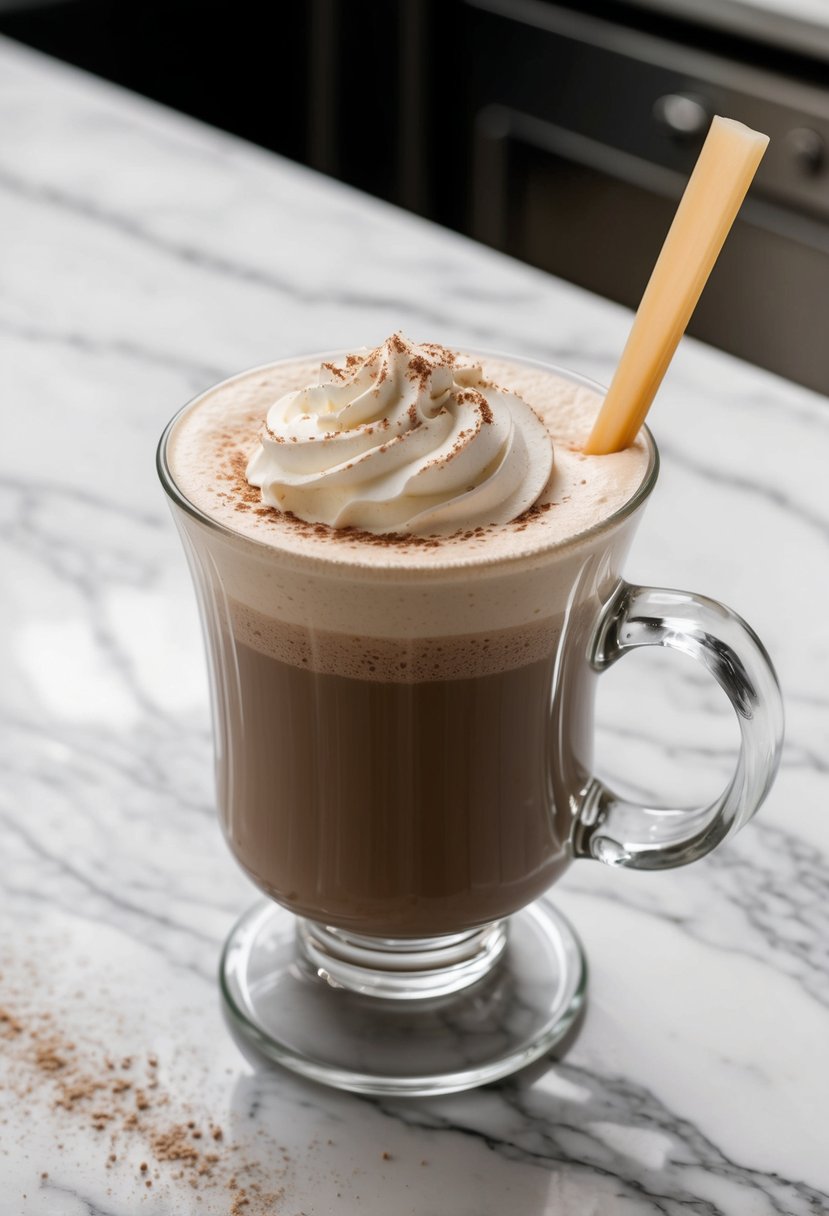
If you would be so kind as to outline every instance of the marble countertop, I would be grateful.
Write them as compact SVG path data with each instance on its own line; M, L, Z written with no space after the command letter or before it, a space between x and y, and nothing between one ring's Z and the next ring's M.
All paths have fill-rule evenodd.
M825 614L829 553L829 407L824 399L689 340L683 343L653 414L664 472L628 564L631 579L706 591L750 619L776 660L787 702L788 737L779 780L757 820L710 859L673 874L620 873L587 861L573 866L554 894L585 940L592 967L590 1004L581 1033L560 1058L491 1089L431 1101L364 1100L326 1090L245 1058L228 1034L219 1007L215 968L222 937L255 895L224 847L214 815L206 680L194 596L153 464L161 427L183 400L227 373L294 352L375 342L399 326L413 337L499 348L557 361L607 381L626 337L628 312L226 136L6 42L0 45L0 336L3 376L0 514L2 940L0 944L0 1208L5 1216L106 1216L275 1212L439 1216L568 1214L798 1216L829 1210L829 751L829 643ZM690 663L655 652L626 661L602 679L598 752L604 771L661 801L713 795L732 769L736 730L720 694ZM196 1156L170 1151L163 1122L203 1135Z

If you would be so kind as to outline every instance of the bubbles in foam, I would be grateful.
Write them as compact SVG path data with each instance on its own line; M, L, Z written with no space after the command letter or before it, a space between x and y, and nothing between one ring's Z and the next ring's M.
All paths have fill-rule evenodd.
M325 632L267 617L238 602L229 604L235 641L281 662L321 674L388 683L410 683L487 676L549 658L553 654L563 626L562 619L540 619L516 628L472 635L458 635L420 638L378 637Z

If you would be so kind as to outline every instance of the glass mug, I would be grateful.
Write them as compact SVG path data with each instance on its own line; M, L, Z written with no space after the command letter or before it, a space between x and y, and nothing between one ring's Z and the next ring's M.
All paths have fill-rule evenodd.
M395 575L281 551L218 523L184 497L167 462L170 437L184 413L199 406L200 396L171 421L159 442L158 471L185 547L199 600L210 668L219 811L226 839L238 861L269 898L242 917L227 939L220 965L221 990L233 1025L266 1056L319 1081L363 1093L423 1094L451 1092L498 1079L535 1060L565 1035L586 998L586 965L575 931L543 895L575 858L595 858L610 865L653 870L683 865L702 857L752 817L770 788L779 762L783 716L778 682L767 654L752 630L726 606L696 594L628 585L621 566L657 476L659 455L647 431L648 469L636 492L614 515L576 537L535 554L441 570L403 570ZM664 646L692 656L712 674L730 699L741 729L741 746L734 776L712 805L680 810L643 806L616 796L592 771L593 704L597 677L625 653L643 646ZM366 591L395 629L366 638L362 614ZM528 603L552 606L531 625L514 626L509 612ZM515 363L556 373L597 392L599 386L565 370L516 359ZM274 628L282 641L278 657L266 641ZM428 631L439 598L441 633Z

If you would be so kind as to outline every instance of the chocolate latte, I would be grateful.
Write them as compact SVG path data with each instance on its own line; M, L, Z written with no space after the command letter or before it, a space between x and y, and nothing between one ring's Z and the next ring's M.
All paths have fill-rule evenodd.
M175 513L196 572L213 660L219 803L225 834L238 861L265 892L298 914L332 926L381 937L428 937L468 930L515 911L544 891L569 862L573 804L589 772L593 679L584 651L598 612L616 584L630 531L622 527L653 460L645 440L614 456L585 457L580 449L600 402L588 386L535 366L390 341L378 350L327 362L311 390L320 362L294 361L254 370L210 390L181 413L169 436L166 460L180 496Z

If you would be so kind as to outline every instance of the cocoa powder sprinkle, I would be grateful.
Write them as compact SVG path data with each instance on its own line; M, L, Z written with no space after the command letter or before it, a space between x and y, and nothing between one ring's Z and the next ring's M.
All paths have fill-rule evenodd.
M14 1037L23 1033L23 1024L16 1018L5 1008L0 1008L0 1034L4 1037Z
M199 1158L199 1151L190 1141L188 1137L188 1128L184 1125L176 1125L170 1129L152 1136L151 1141L155 1157L159 1161L180 1161L197 1162Z
M0 1012L0 1037L6 1040L3 1087L31 1106L39 1096L49 1101L61 1129L70 1121L104 1138L106 1146L99 1164L112 1172L120 1158L115 1149L124 1139L151 1151L152 1156L142 1158L132 1178L150 1188L165 1175L158 1170L166 1170L169 1181L187 1183L195 1190L219 1185L230 1192L230 1210L244 1211L244 1216L267 1216L276 1211L284 1189L281 1182L292 1162L284 1153L280 1165L249 1158L237 1143L226 1146L222 1126L207 1120L212 1151L203 1151L199 1144L205 1134L197 1119L187 1117L177 1122L163 1112L173 1113L174 1096L160 1087L158 1056L147 1056L144 1067L150 1070L159 1093L151 1105L142 1089L134 1090L136 1056L123 1056L117 1064L95 1044L69 1038L62 1029L67 1019L64 1013L33 1011L20 999L15 1010L5 1005ZM230 1154L234 1155L233 1170L228 1168ZM45 1170L40 1177L45 1180L50 1176Z
M382 548L433 550L460 541L483 547L489 534L506 527L522 533L530 523L555 504L541 504L504 525L472 529L457 529L453 532L412 535L404 532L375 533L355 526L335 527L319 522L302 520L292 512L263 502L260 489L248 483L246 474L250 451L242 450L249 442L241 428L236 434L229 430L218 431L215 439L218 470L215 491L217 499L226 494L227 506L249 519L254 528L269 528L270 521L297 534L319 541L350 545L356 549L365 545ZM436 368L456 366L463 360L453 352L437 343L424 343L414 347L398 332L382 345L366 353L352 353L337 362L326 362L321 366L339 383L367 367L376 387L388 374L388 351L404 358L404 375L421 387ZM472 407L470 420L459 433L454 446L434 462L444 464L456 459L481 428L494 423L493 410L480 388L493 387L488 380L482 379L477 385L456 385L453 391L456 401ZM271 441L297 443L297 436L276 436L256 418L255 408L239 420L249 424L251 436L258 429ZM407 407L408 430L380 443L375 439L378 450L385 451L389 443L399 443L409 432L422 424L415 403ZM374 419L360 428L366 436L388 430L391 424L388 417ZM445 405L438 407L438 414L446 409ZM239 524L246 532L250 525ZM345 467L354 467L353 459Z

